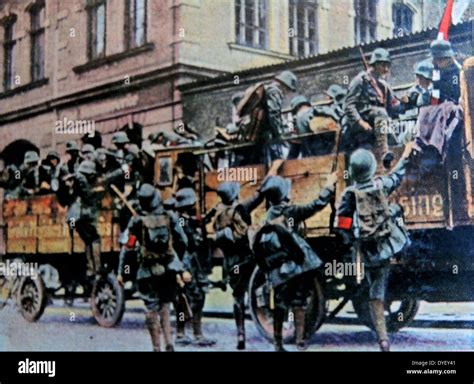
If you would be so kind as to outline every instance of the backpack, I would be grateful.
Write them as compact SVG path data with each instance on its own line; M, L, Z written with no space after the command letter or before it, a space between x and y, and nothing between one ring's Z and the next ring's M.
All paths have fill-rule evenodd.
M253 244L253 249L257 263L264 273L280 267L286 262L293 261L299 264L303 263L305 256L304 252L295 239L285 216L282 215L264 223L262 227L257 232Z
M172 239L170 231L171 225L170 217L165 212L160 214L151 214L142 217L142 239L141 243L142 247L142 256L147 260L157 260L167 256L173 255Z
M249 119L248 122L241 124L239 132L238 139L242 141L256 141L261 136L261 132L266 113L264 105L265 88L264 83L260 82L248 88L245 92L244 96L237 107L237 115L242 118L248 115Z
M382 188L380 188L364 191L356 189L353 190L355 195L357 220L359 227L359 238L363 241L367 241L374 240L386 237L391 233L393 223L387 198Z
M218 215L214 224L214 230L219 231L229 227L232 231L234 241L238 242L243 239L248 240L247 237L249 228L249 224L243 219L238 209L238 205L233 204L233 205L225 207Z
M217 231L222 230L227 227L231 226L233 222L233 218L236 206L233 204L234 205L227 206L219 212L214 223L214 229Z

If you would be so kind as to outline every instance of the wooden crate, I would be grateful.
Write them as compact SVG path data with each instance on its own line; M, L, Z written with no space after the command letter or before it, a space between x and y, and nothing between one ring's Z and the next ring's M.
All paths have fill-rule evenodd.
M27 215L29 216L17 216L8 218L7 223L7 236L6 249L7 253L36 254L37 250L37 216Z

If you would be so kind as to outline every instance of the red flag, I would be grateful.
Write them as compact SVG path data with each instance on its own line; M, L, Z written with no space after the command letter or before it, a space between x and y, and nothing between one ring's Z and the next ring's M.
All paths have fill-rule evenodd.
M439 28L438 40L448 40L449 30L452 24L452 14L453 10L454 0L447 0L446 8L442 19Z

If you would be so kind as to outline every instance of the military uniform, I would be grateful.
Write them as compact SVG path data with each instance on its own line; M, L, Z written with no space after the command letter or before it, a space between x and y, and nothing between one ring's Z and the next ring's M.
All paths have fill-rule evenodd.
M182 248L187 246L187 238L175 215L165 211L161 204L159 192L152 186L144 183L140 189L138 196L141 208L139 214L130 220L127 230L121 237L120 242L122 246L120 256L118 274L121 278L123 274L127 249L135 249L139 243L140 249L137 253L139 265L136 278L137 278L138 291L146 307L146 325L150 333L154 351L161 351L160 333L162 329L166 346L166 351L174 351L171 336L170 313L170 304L176 296L177 276L182 270L182 264L173 248Z
M407 94L408 102L404 105L407 110L421 107L431 105L432 93L432 84L428 87L424 88L420 84L416 84L408 90ZM427 60L425 60L416 64L415 75L424 79L430 83L432 83L433 76L433 64Z
M39 190L40 180L39 161L39 157L37 153L33 151L28 151L25 155L23 164L19 168L19 172L21 181L9 194L11 198L26 197L32 196L36 194Z
M73 180L73 202L68 209L67 220L69 225L72 230L76 229L79 235L85 244L87 261L87 276L90 280L99 272L101 265L101 240L97 229L100 206L103 194L95 190L96 184L96 172L95 163L88 161L83 161L74 175Z
M74 174L77 170L81 161L79 154L79 148L77 142L73 140L66 143L66 153L69 154L70 158L66 163L62 165L61 174L66 175Z
M260 267L264 270L274 290L275 309L273 314L274 320L274 333L275 347L278 352L283 350L282 332L285 315L288 308L292 307L294 312L297 344L299 349L305 349L304 319L310 281L307 277L307 273L315 270L323 263L301 234L300 229L304 221L327 206L334 193L334 185L328 185L322 189L318 198L305 205L291 205L288 200L291 187L290 181L277 176L272 176L261 186L261 192L266 198L270 205L266 215L266 223L257 234L254 243L254 252Z
M238 335L238 340L237 349L241 350L245 348L245 295L247 291L251 275L255 268L255 264L249 242L248 234L248 230L251 224L251 213L263 200L263 195L259 193L252 197L243 201L239 201L240 185L234 182L227 182L220 185L217 192L222 201L212 210L210 214L215 217L214 225L214 229L216 233L216 247L221 249L224 255L223 268L224 280L229 283L232 289L234 301L234 313Z
M94 162L96 161L95 150L95 148L90 144L84 144L84 145L81 150L81 158L82 156L83 160L86 160Z
M454 54L450 42L442 40L436 40L431 43L430 49L433 60L434 67L433 76L433 96L437 101L437 103L442 103L448 101L458 104L461 95L460 86L460 72L462 68L460 64L454 59ZM451 62L448 66L441 68L436 63L436 59L443 59L445 58L450 58Z
M382 158L381 154L386 153L388 149L387 138L390 117L394 117L399 113L404 111L403 107L397 99L388 83L384 80L375 76L373 72L364 71L358 74L351 82L345 102L344 107L345 114L342 121L343 128L342 137L342 147L349 152L359 148L373 149L381 155L375 157ZM369 64L373 65L379 62L390 62L390 57L387 51L380 49L376 49L373 54ZM370 124L372 130L368 132L361 128L358 123L361 119ZM370 80L370 76L374 79L382 94L380 98L376 91Z
M177 192L176 197L175 209L178 213L180 223L188 239L188 244L185 252L183 258L184 269L191 274L192 279L184 285L183 292L191 305L193 331L196 344L202 346L208 346L212 345L216 342L204 337L202 330L202 318L206 295L210 284L208 276L212 271L211 258L210 251L205 240L201 221L196 218L196 206L197 198L194 189L185 188ZM182 315L186 312L186 308L183 308L183 300L177 300L177 343L187 344L188 340L185 336L185 320Z
M47 193L50 191L57 192L59 189L59 180L61 176L61 167L59 166L60 158L59 154L55 151L50 151L47 156L44 163L40 166L40 186L41 192Z
M355 184L346 188L342 195L337 210L337 221L336 226L343 234L348 242L356 245L353 249L353 259L358 251L365 266L365 274L369 283L369 300L372 316L382 350L388 350L389 346L384 316L384 304L386 284L389 272L390 258L403 250L409 243L407 232L396 218L397 216L402 217L401 210L397 205L389 205L386 198L399 187L404 176L409 159L403 157L391 173L387 176L373 177L376 170L376 162L372 153L361 148L353 153L350 160L349 173ZM376 225L372 225L372 220L376 221ZM370 231L374 232L367 235Z

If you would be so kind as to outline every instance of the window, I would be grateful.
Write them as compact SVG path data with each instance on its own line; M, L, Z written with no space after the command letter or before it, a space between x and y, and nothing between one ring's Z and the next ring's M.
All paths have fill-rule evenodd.
M394 35L397 36L397 35L411 33L413 30L413 12L407 5L403 4L394 4L392 10L394 29Z
M376 25L377 27L376 16L377 0L354 0L355 11L356 15L355 22L355 40L356 44L367 43L376 39Z
M147 6L147 0L127 0L126 3L125 15L126 17L125 32L126 40L126 48L129 49L141 46L146 43L146 34Z
M90 60L96 59L105 56L106 34L106 0L88 0L87 6L88 16L88 56Z
M31 79L33 83L44 78L45 47L45 30L44 26L45 14L45 6L44 1L33 4L35 5L29 10L31 23L30 25L31 47Z
M235 0L236 29L237 43L263 49L267 49L267 0Z
M14 87L15 73L15 47L16 45L15 34L16 16L11 16L5 20L3 25L4 27L4 71L3 86L5 91L10 90Z
M317 18L316 14L317 10L317 4L316 0L308 0L304 1L298 0L290 0L289 8L290 32L289 42L291 55L302 57L316 54L318 50L317 39Z

